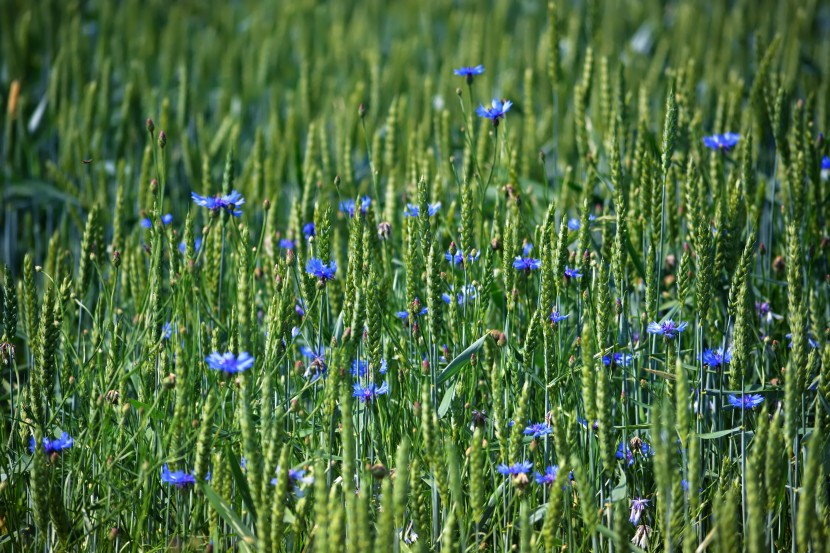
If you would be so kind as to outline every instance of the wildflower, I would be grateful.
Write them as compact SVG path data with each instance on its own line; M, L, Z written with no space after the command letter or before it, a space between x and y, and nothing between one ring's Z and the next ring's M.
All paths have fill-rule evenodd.
M505 464L498 464L497 471L501 474L506 476L510 475L514 476L520 474L525 474L529 472L533 467L533 463L529 461L519 462L509 466Z
M523 270L529 273L533 270L537 270L541 268L541 261L534 258L517 256L513 263L513 267L519 270Z
M469 301L473 300L477 297L476 288L472 285L468 285L461 290L457 295L457 301L458 305L463 305ZM443 301L449 305L452 301L452 297L448 294L444 293L442 296Z
M162 329L162 338L164 339L168 339L171 337L173 328L172 323L168 321L163 324Z
M223 354L218 352L214 352L205 358L205 359L211 369L222 371L228 373L236 373L243 372L251 368L254 363L254 358L247 352L242 352L237 356L230 352Z
M407 204L407 205L404 211L404 217L418 217L420 213L419 206L412 204ZM430 217L435 215L441 207L441 202L438 202L434 204L428 204L427 208L428 214Z
M352 364L351 375L354 377L362 378L368 374L368 361L355 359Z
M140 221L140 225L144 228L148 229L152 228L152 222L150 218L142 218Z
M173 222L173 218L172 214L168 213L168 214L163 215L161 219L163 224L164 225L168 225Z
M316 236L316 228L314 222L309 222L304 224L302 228L303 233L306 238L310 238Z
M630 540L634 545L644 550L648 550L649 544L649 539L652 532L652 527L645 525L639 525L636 530L634 537Z
M477 115L483 118L491 119L494 126L497 126L499 119L504 118L506 113L508 112L512 105L511 101L507 100L503 102L497 99L493 99L491 103L491 107L487 108L481 105L476 110Z
M197 237L194 241L194 248L197 253L201 249L202 241L201 237ZM186 252L186 244L183 240L178 247L179 252L184 255Z
M532 435L535 439L552 433L552 427L545 423L536 423L528 426L523 431L524 435Z
M363 402L371 401L379 395L387 394L389 390L387 382L385 380L378 388L373 382L364 387L358 383L354 383L353 388L353 396Z
M769 324L771 323L773 319L778 320L782 319L782 316L772 312L769 302L756 302L755 305L756 312L764 323Z
M399 311L395 313L395 316L404 321L407 321L409 317L409 311ZM424 307L416 313L418 316L422 316L428 313L428 307ZM414 303L419 304L417 297Z
M418 534L413 530L413 521L410 521L405 531L402 529L400 530L399 535L401 540L408 545L410 545L415 542L418 538Z
M581 417L577 417L577 422L586 428L588 428L588 421L585 419ZM591 426L591 429L596 432L599 428L599 421L595 420Z
M471 252L467 254L465 254L460 250L453 254L448 250L445 254L445 259L454 265L458 265L463 264L466 262L472 262L478 260L480 256L480 252L475 251L475 253Z
M303 492L300 486L306 486L314 483L314 476L306 476L306 471L302 469L295 470L290 468L288 471L288 484L293 487L293 491L297 497L303 497ZM270 481L272 485L278 485L278 478L276 477ZM276 470L277 475L280 471L279 465Z
M564 272L564 276L567 278L579 278L583 275L575 268L571 268L567 266L566 265Z
M618 353L614 353L613 356L603 356L602 359L604 366L629 366L633 360L633 356L629 354Z
M554 309L551 313L549 317L550 321L554 324L558 324L558 323L563 321L569 317L569 314L562 315L559 311Z
M730 348L725 351L721 348L718 348L714 350L708 349L704 350L701 356L702 362L712 368L716 368L722 365L731 363L732 355Z
M689 485L688 480L684 479L682 479L681 482L681 488L684 492L688 492L689 490Z
M206 208L213 212L218 212L223 209L228 213L236 217L240 217L242 212L237 208L245 203L245 198L238 192L234 189L230 194L226 195L206 196L202 196L194 192L191 195L193 200L196 204Z
M830 157L824 156L822 159L820 173L821 179L826 181L830 176Z
M759 394L751 394L738 397L731 394L727 396L730 407L744 410L749 409L753 409L759 405L764 401L764 397Z
M483 74L485 70L484 69L483 65L479 64L479 65L472 67L463 67L456 69L453 71L456 76L460 76L465 77L468 84L472 84L474 76Z
M351 218L353 218L355 214L355 210L359 209L360 214L365 215L371 203L371 198L364 196L358 200L360 201L359 205L352 199L341 201L339 205L339 210L347 215Z
M740 138L740 134L736 133L726 133L724 134L718 134L704 137L703 140L705 146L713 150L729 151L736 146Z
M522 252L523 257L528 257L533 250L534 249L534 245L532 243L528 242L523 245Z
M638 437L634 437L630 442L631 446L621 441L615 455L617 459L626 461L627 465L630 466L634 464L634 454L638 453L645 457L649 456L652 452L651 446Z
M637 525L639 523L642 513L648 505L649 501L648 499L636 498L631 500L631 512L629 520L632 524Z
M541 474L538 472L535 473L535 479L537 484L544 485L549 485L553 484L556 480L558 473L559 467L556 465L546 467L545 474Z
M51 440L47 437L42 437L42 443L45 454L50 455L53 453L59 452L71 448L74 444L74 439L69 436L67 432L63 432L60 437L53 440ZM35 451L35 437L30 437L29 448L32 455Z
M567 224L568 229L571 231L577 231L581 228L581 223L579 219L575 218L569 218Z
M281 249L289 250L293 250L295 249L295 245L293 241L292 240L283 238L279 240L279 244L278 244Z
M324 282L329 280L333 280L337 268L336 263L333 259L327 264L323 263L321 259L317 258L311 258L306 265L306 272L309 274L318 278Z
M167 463L162 467L161 480L163 483L172 484L179 488L183 488L187 486L195 483L195 477L180 470L178 471L170 472Z
M317 351L307 346L302 346L300 349L301 354L305 357L311 359L307 369L304 374L307 379L310 375L312 382L323 376L327 369L327 365L325 359L325 355L323 349Z
M667 340L675 338L680 332L684 331L687 326L687 322L679 323L675 323L672 319L668 319L661 323L653 322L649 323L647 330L648 333L657 335L658 334L663 335Z
M475 409L471 411L472 417L472 421L470 429L473 431L478 427L484 427L486 423L487 419L487 415L485 410L480 411Z
M808 333L807 338L808 345L813 349L818 349L820 345L818 341L816 340ZM790 341L788 344L788 349L792 349L792 335L793 334L789 333L784 336Z

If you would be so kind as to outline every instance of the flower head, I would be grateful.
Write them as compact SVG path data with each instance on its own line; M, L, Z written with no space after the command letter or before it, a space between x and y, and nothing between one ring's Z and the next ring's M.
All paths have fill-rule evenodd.
M301 488L310 485L314 483L314 476L306 476L306 471L302 469L288 469L288 479L287 481L288 485L292 487L294 492L297 497L303 497L303 492ZM273 485L278 485L278 478L276 477L269 482ZM281 469L278 465L275 473L279 474Z
M230 352L223 354L217 352L213 352L205 358L206 361L211 369L221 371L228 373L236 373L243 372L251 368L254 363L254 358L247 352L242 352L237 356Z
M195 484L195 477L180 470L171 472L167 464L165 464L162 469L161 476L161 482L174 485L180 488L183 488L189 485Z
M300 351L303 356L311 360L304 374L306 378L311 377L312 382L324 375L327 369L327 365L325 359L325 352L321 349L318 351L306 346L301 346Z
M194 192L191 195L193 200L196 204L206 208L214 212L218 212L223 209L228 213L236 217L241 216L242 212L237 208L245 203L244 197L238 191L234 190L229 194L225 195L207 196L202 196Z
M543 422L539 423L532 424L527 427L523 430L524 435L532 435L535 439L552 433L553 430L551 426Z
M316 228L314 222L309 222L304 224L302 228L303 233L306 238L310 238L316 236Z
M730 133L718 134L704 137L703 140L705 146L713 150L729 151L736 146L740 138L740 134L728 132Z
M293 250L295 249L295 245L293 241L289 239L285 238L281 239L280 239L278 244L281 249L289 250Z
M467 287L462 287L461 291L457 295L457 301L458 305L463 305L469 301L474 300L477 296L476 288L472 285L465 286ZM449 305L452 301L452 296L446 293L445 292L442 296L443 301ZM450 288L452 289L452 285Z
M173 326L172 328L172 323L168 321L163 324L161 331L162 338L166 340L170 338L172 334Z
M639 454L645 457L649 456L654 453L649 444L638 437L633 437L627 445L625 442L620 442L617 451L615 455L617 459L625 460L628 466L634 465L635 454Z
M632 524L636 525L639 523L642 513L648 505L649 501L648 499L636 498L631 500L631 511L629 520Z
M579 219L575 218L569 218L567 224L568 229L571 231L577 231L581 228L581 223Z
M533 258L517 256L513 263L513 267L519 270L523 270L529 273L533 270L537 270L541 268L541 260Z
M414 204L407 204L407 205L404 211L404 217L418 217L420 213L419 206ZM436 203L427 205L427 212L430 217L435 215L439 210L441 206L441 201Z
M330 263L326 264L319 258L310 258L306 265L306 272L311 275L316 277L325 282L326 281L333 280L337 268L335 260L331 260Z
M359 204L356 203L354 199L350 199L340 202L339 207L340 211L346 214L351 218L354 217L356 209L359 209L360 214L365 215L372 201L368 196L364 196L359 199Z
M512 465L500 464L497 467L497 471L501 474L507 476L515 476L519 474L527 474L533 467L533 463L530 461L523 462L519 462Z
M458 68L453 71L456 76L460 76L465 77L468 84L472 83L474 76L483 74L485 70L482 64L472 67L468 67L466 66Z
M701 356L702 362L712 368L716 368L722 365L731 363L732 355L730 348L725 351L721 348L718 348L714 350L708 349L704 350Z
M549 318L552 324L557 324L565 320L569 317L569 314L562 314L557 310L554 309L550 314Z
M545 485L549 485L553 484L556 480L558 473L559 467L556 465L546 467L545 474L541 474L538 472L535 473L535 479L537 484Z
M493 99L491 103L491 107L488 108L481 105L476 110L477 115L483 118L491 119L494 126L497 126L499 119L504 118L506 113L508 112L512 105L512 101L506 100L503 102L498 99Z
M59 452L71 448L74 444L74 439L69 436L67 432L63 432L60 437L51 440L47 437L42 437L42 443L45 454L50 455L53 453ZM31 453L35 453L35 441L34 437L30 437L29 448Z
M567 266L566 265L564 272L564 276L567 278L579 278L583 275L575 268L571 268Z
M163 215L161 219L164 225L168 225L173 222L173 218L172 214L168 213L168 214Z
M649 323L647 330L648 333L658 335L663 335L667 340L675 338L679 333L684 331L687 326L687 322L676 323L671 319L667 319L661 323L653 322Z
M387 394L389 390L387 382L385 380L378 388L373 382L364 387L359 383L354 383L353 388L353 396L362 402L372 401L374 399L379 395Z
M194 240L194 249L197 253L201 249L202 241L202 237L196 237ZM184 255L186 252L186 244L183 240L178 247L179 252Z
M731 407L744 410L749 409L753 409L759 405L764 401L764 397L759 394L752 394L740 396L731 395L726 396Z
M820 175L821 179L827 181L830 177L830 157L824 156L822 159L820 169Z
M480 252L476 251L474 256L472 252L465 254L459 249L454 255L448 250L444 255L446 260L448 261L453 265L460 265L469 262L477 261L480 256Z
M152 220L148 217L140 219L140 225L144 228L148 229L152 228Z
M629 354L618 353L614 353L613 356L603 356L602 359L604 366L629 366L633 360L633 356Z

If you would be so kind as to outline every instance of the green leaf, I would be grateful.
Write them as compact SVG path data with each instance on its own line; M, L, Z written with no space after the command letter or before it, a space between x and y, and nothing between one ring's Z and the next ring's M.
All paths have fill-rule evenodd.
M198 484L207 499L220 516L221 518L225 520L242 539L239 543L241 550L253 552L255 549L256 539L252 532L233 511L223 498L218 495L206 482L199 482Z
M459 373L464 366L469 360L473 353L476 353L483 345L490 335L487 333L477 340L449 363L441 373L437 376L437 384L442 384L452 377Z
M225 448L225 456L230 465L231 473L248 511L251 515L253 525L256 525L257 514L256 507L252 498L247 480L242 473L240 460L235 454L230 446L226 441Z
M452 399L454 398L455 390L456 386L453 384L448 387L443 397L438 409L438 416L440 420L445 415L449 409L452 403Z
M698 438L702 440L707 440L719 438L733 434L739 432L741 429L741 427L734 427L734 428L713 432L698 435Z

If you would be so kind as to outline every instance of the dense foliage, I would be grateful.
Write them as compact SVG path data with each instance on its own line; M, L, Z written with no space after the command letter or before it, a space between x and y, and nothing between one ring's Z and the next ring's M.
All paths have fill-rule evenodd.
M822 131L830 128L830 7L824 2L568 1L225 2L71 1L47 6L14 0L0 4L0 61L3 279L0 288L0 406L0 550L337 552L450 551L826 551L830 546L827 431L830 411L829 152Z

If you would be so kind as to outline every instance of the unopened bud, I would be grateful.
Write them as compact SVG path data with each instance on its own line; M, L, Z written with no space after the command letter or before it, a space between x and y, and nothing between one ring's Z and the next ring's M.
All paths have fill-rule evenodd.
M167 138L165 133L164 131L160 131L158 142L159 147L163 149L165 148L167 142Z
M154 131L155 127L153 122L152 119L148 118L146 120L146 128L147 130L151 135Z

